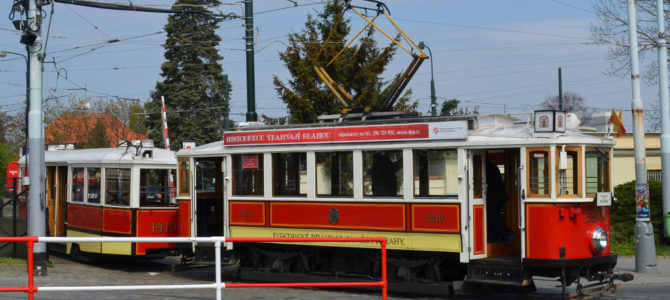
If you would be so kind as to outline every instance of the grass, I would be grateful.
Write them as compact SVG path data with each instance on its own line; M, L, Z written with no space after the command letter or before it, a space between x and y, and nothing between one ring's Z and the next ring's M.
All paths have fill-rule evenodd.
M0 257L0 264L26 264L26 260L24 259L15 258L7 257Z
M616 253L622 256L635 256L635 242L633 238L629 240L619 241L613 241L611 245L611 252ZM656 243L656 255L659 257L670 257L670 245L666 244L662 244Z

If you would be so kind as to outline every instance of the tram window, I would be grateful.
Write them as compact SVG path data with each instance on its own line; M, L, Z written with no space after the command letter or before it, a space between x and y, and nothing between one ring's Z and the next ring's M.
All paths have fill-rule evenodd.
M363 159L364 183L363 187L365 196L399 196L403 195L403 172L402 151L367 151L363 152Z
M456 195L458 192L458 169L457 152L453 149L447 150L413 150L414 188L414 196L437 196Z
M353 196L353 152L322 152L316 154L316 190L318 196Z
M85 178L84 173L84 168L72 168L72 194L71 201L76 202L84 202L84 182Z
M179 191L179 196L190 196L190 160L187 158L179 158L178 168L179 172L179 185L178 183Z
M263 195L264 191L263 187L264 183L263 166L263 154L237 154L232 156L233 172L232 181L233 195Z
M608 192L610 188L609 185L609 156L608 152L598 149L596 150L588 150L586 153L586 188L587 194L594 194L598 192Z
M307 180L306 157L306 153L275 153L272 155L273 167L273 195L290 196L306 196L307 190Z
M130 203L130 169L105 168L105 204L116 205L123 205L128 206Z
M579 193L578 189L579 185L578 182L579 176L578 153L577 151L566 151L567 163L567 170L559 170L559 195L578 195Z
M92 168L87 168L88 180L88 203L100 203L100 194L101 172L101 168Z
M530 173L529 184L529 190L530 194L539 195L549 195L549 151L529 151L529 169Z
M170 195L169 172L173 170L161 169L140 169L140 206L160 206L170 204Z
M483 198L483 170L482 172L483 164L483 156L479 154L474 154L472 160L473 168L472 172L473 176L473 197L479 199Z
M215 193L217 184L216 180L217 176L216 171L216 160L204 160L202 159L195 162L196 190L197 193Z

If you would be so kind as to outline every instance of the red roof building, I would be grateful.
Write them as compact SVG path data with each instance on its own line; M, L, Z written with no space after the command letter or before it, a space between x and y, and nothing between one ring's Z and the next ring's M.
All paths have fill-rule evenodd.
M146 140L146 136L135 132L110 113L84 113L80 114L65 114L60 117L47 126L45 130L45 145L74 144L76 148L83 148L87 145L89 133L96 125L100 120L105 129L110 148L118 147L120 141L127 140Z

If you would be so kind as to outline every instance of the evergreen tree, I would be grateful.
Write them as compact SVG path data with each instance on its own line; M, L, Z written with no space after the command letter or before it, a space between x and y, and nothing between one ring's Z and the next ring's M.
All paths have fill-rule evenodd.
M316 122L319 115L339 113L343 107L317 75L313 67L315 65L323 66L328 74L353 97L352 106L357 107L373 106L381 102L384 83L381 75L391 60L396 50L395 44L391 43L383 49L378 48L373 36L374 30L368 30L363 34L358 43L349 47L330 65L326 67L328 63L348 42L346 38L350 31L349 19L342 17L345 11L345 2L338 0L327 2L323 10L316 18L309 14L304 29L298 33L291 33L288 40L289 46L279 55L292 76L286 83L274 76L274 85L279 95L287 105L291 123L303 123ZM408 93L397 101L396 109L411 110L416 109L416 103L408 104L409 97ZM319 55L319 52L333 27L341 17L342 19Z
M105 148L109 147L109 140L107 136L107 132L106 128L103 123L99 118L93 128L93 129L89 131L87 141L86 148Z
M219 26L206 14L170 14L165 30L167 34L164 56L166 60L161 66L163 81L157 83L151 94L151 100L144 105L147 113L146 125L149 138L153 139L157 145L163 145L162 137L161 96L165 97L171 144L178 148L184 140L194 140L198 145L220 140L224 124L224 113L229 109L224 99L225 82L220 61L224 58L218 54L217 47L221 39L214 31ZM177 0L172 8L179 9L187 6L190 10L206 11L205 6L220 4L218 0Z

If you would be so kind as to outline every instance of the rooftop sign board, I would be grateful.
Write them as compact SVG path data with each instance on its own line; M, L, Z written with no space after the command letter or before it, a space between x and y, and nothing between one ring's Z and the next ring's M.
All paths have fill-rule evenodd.
M365 126L305 128L293 129L265 130L225 132L223 138L224 146L260 145L300 144L313 143L358 142L389 141L436 140L466 139L467 134L467 121L448 121L446 122L418 123L373 125Z

